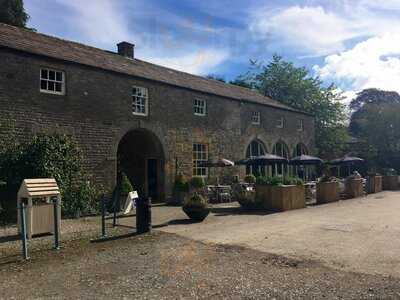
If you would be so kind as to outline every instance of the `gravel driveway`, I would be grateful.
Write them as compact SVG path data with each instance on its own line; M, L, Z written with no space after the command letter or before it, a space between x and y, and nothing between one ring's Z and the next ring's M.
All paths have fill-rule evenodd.
M288 299L322 299L345 299L400 298L400 282L396 278L360 274L329 269L316 262L290 259L245 248L235 246L207 244L166 233L155 233L151 235L129 237L112 241L97 243L89 243L87 239L64 243L64 248L59 252L49 251L33 252L31 262L7 263L0 264L0 299L224 299L263 299L267 298Z

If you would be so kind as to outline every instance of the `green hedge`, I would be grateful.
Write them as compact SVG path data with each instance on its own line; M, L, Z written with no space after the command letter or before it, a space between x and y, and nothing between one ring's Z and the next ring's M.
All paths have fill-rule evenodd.
M74 139L66 135L60 135L41 135L33 137L31 141L19 144L15 143L15 139L3 139L3 146L0 152L0 180L5 181L6 185L5 190L9 193L16 194L23 179L28 178L55 178L61 190L62 196L62 211L64 216L77 216L94 213L98 211L98 198L103 191L102 187L93 185L83 170L82 163L82 157L80 149Z

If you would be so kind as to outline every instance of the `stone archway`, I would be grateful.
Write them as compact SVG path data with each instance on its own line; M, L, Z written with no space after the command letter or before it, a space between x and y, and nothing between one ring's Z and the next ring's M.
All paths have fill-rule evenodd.
M117 173L124 172L130 180L135 189L138 191L140 197L150 197L155 201L163 201L165 197L165 189L164 185L165 179L165 158L163 148L161 143L157 136L149 130L140 128L129 131L122 137L118 145L117 156Z

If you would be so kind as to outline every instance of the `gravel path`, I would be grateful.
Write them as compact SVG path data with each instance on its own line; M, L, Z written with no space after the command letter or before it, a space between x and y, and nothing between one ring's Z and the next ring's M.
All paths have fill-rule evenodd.
M64 243L64 248L60 251L44 251L32 252L32 261L20 262L0 261L0 299L153 299L261 299L269 298L286 299L322 299L362 299L385 298L400 299L400 281L392 277L359 274L327 268L314 261L295 260L236 246L208 244L194 241L174 234L156 232L149 235L137 236L97 243L91 243L85 238Z

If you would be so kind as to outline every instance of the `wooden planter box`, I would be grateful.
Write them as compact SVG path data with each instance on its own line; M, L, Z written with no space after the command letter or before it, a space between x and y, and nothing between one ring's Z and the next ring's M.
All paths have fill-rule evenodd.
M398 188L398 176L396 175L391 175L389 176L383 176L382 182L383 188L383 190L397 190Z
M317 199L317 203L320 204L328 203L338 201L340 198L339 182L335 181L331 182L321 182L317 183L316 187L317 191L316 194Z
M276 186L260 185L256 185L256 196L257 202L261 204L262 208L270 210L279 211L283 211L302 208L306 207L305 194L305 189L304 185L292 185Z
M382 176L369 176L368 178L367 185L367 189L368 193L377 193L382 191Z
M358 178L360 179L347 179L345 182L345 193L348 199L360 197L364 195L363 186L363 182L362 178Z

